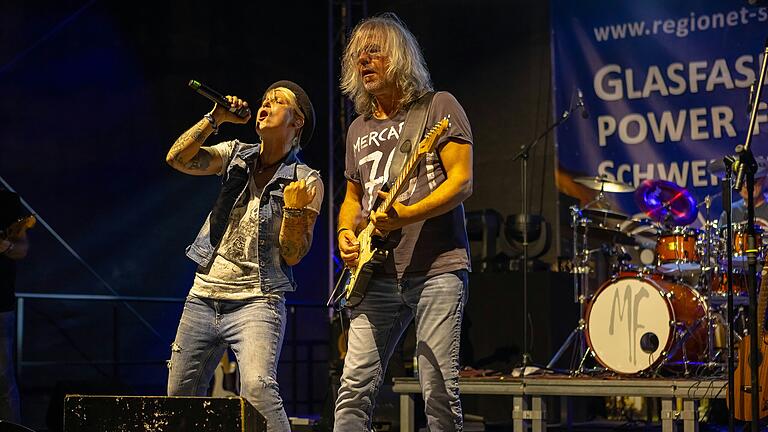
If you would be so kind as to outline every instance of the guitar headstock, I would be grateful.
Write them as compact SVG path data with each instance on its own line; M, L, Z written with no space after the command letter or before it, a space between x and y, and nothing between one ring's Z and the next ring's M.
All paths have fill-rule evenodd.
M437 139L444 131L450 127L450 114L449 116L444 117L434 125L430 129L418 146L417 153L419 155L434 151L437 143Z
M23 234L27 230L34 227L37 221L34 215L30 215L22 218L13 223L7 228L4 230L0 231L0 239L11 238L17 238Z
M22 226L24 230L33 228L36 224L37 221L35 216L34 215L30 215L25 217L20 220Z

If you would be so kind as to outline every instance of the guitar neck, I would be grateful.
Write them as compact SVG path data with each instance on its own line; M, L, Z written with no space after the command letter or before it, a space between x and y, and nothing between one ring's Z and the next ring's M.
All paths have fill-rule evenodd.
M396 199L403 191L406 182L410 177L419 162L426 154L420 154L417 151L413 151L401 172L398 176L389 192L387 198L377 207L377 212L386 212L391 208Z

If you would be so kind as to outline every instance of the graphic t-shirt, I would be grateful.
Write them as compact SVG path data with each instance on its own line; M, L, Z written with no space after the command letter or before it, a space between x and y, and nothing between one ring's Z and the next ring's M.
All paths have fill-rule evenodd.
M240 198L231 212L226 230L210 264L206 268L200 267L196 272L191 294L200 297L231 300L241 300L265 296L259 284L259 267L258 260L259 234L259 204L264 188L258 188L252 176L248 182L249 193ZM306 180L308 185L316 187L316 194L312 202L306 207L319 214L322 204L324 191L322 181L316 171L312 171ZM225 142L209 147L220 155L224 161L229 160L234 147L234 142ZM267 295L272 297L283 295L279 292ZM279 243L269 246L279 248ZM219 175L224 174L225 165Z
M467 235L465 227L463 206L460 205L445 214L407 226L389 236L397 244L385 263L384 270L387 274L429 276L469 268ZM389 171L405 121L406 112L402 111L392 118L383 120L360 116L350 125L346 141L346 178L361 185L363 189L362 215L365 221L376 203L377 193L385 183L390 182ZM418 202L437 188L447 177L438 153L446 142L454 141L471 145L473 140L470 125L463 108L451 94L446 92L437 92L434 96L427 119L425 132L444 117L450 115L450 126L438 140L436 151L427 155L419 164L398 201L406 205Z

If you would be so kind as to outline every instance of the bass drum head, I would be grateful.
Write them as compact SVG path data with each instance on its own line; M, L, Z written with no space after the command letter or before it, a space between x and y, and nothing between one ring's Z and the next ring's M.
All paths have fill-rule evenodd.
M672 338L672 328L670 324L674 319L673 308L660 288L649 279L634 277L623 277L603 285L598 291L589 306L586 318L586 331L587 342L599 363L609 369L621 374L635 374L653 367L665 353Z

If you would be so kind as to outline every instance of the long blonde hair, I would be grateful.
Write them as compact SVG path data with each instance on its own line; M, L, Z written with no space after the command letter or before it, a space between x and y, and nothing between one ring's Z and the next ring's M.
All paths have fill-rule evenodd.
M357 65L360 53L374 46L390 59L386 72L386 78L394 83L402 95L396 109L405 107L425 93L433 89L429 72L420 47L415 37L394 13L385 13L362 21L354 28L344 52L342 63L341 90L353 101L357 112L368 117L372 116L375 105L375 97L366 91L362 78L358 72Z

